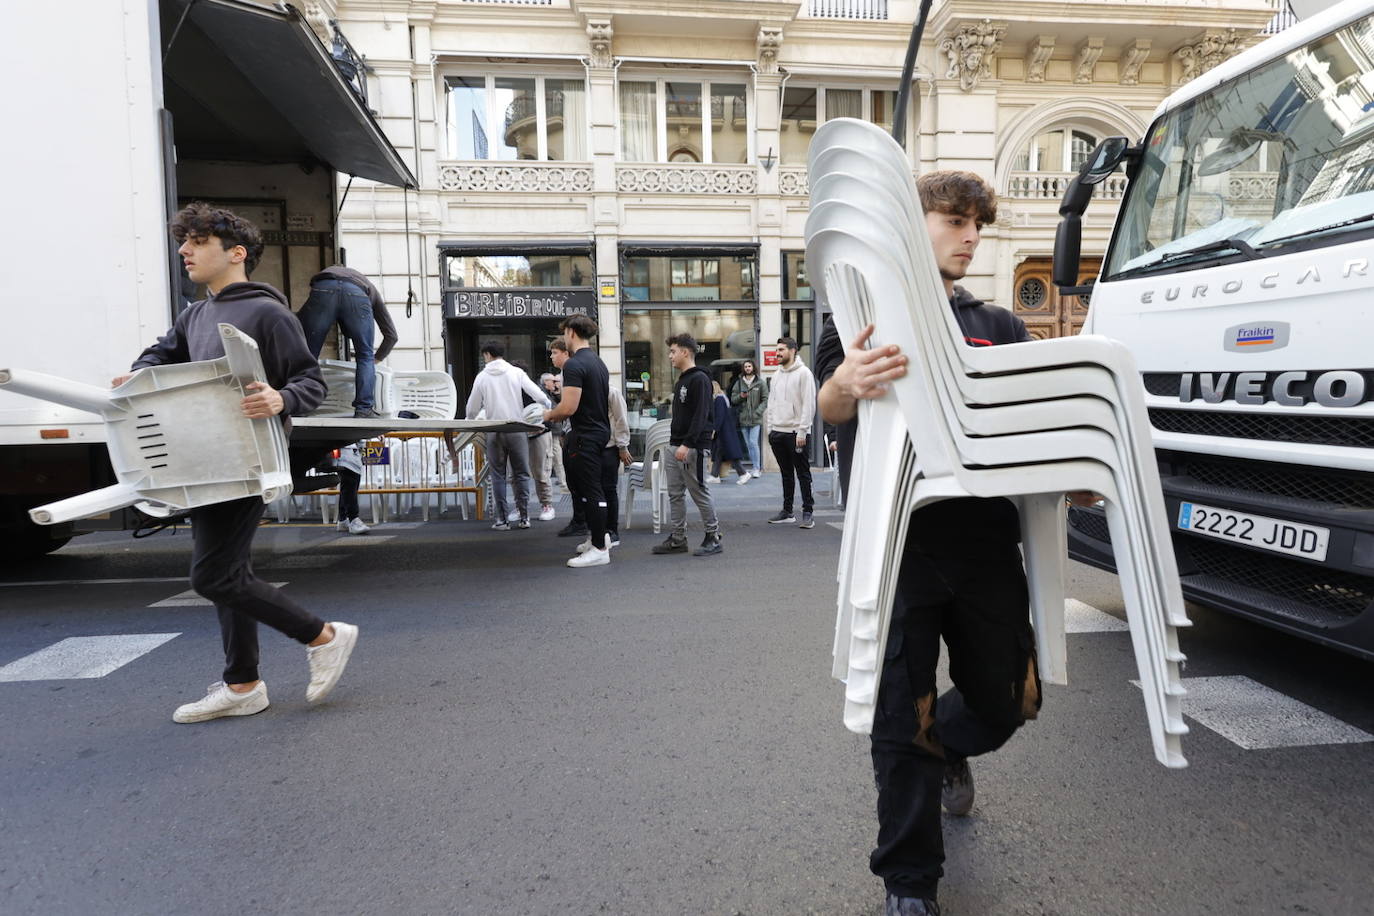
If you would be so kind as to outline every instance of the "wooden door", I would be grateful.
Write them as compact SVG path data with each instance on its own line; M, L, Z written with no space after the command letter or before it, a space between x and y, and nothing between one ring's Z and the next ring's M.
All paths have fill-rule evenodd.
M1017 268L1014 279L1012 300L1014 313L1023 320L1033 338L1044 339L1078 335L1086 318L1089 304L1086 297L1061 295L1051 280L1052 260L1046 257L1035 257L1024 260ZM1080 261L1079 280L1080 285L1097 276L1100 269L1100 259L1086 257Z

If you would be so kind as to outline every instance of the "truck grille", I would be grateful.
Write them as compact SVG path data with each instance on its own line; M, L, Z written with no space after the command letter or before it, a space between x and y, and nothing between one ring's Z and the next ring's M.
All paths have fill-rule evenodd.
M1076 530L1090 539L1110 544L1111 540L1110 531L1104 513L1088 511L1077 507L1069 507L1068 522Z
M1302 466L1257 462L1235 462L1174 452L1173 473L1190 478L1200 484L1233 493L1238 492L1255 493L1346 509L1374 510L1374 479L1367 475L1346 475L1335 472L1316 471Z
M1182 537L1175 540L1185 570L1190 562L1198 573L1209 578L1235 596L1244 599L1244 594L1235 594L1236 589L1265 593L1296 605L1286 610L1289 615L1315 623L1340 623L1358 616L1374 601L1374 579L1335 569L1305 563L1197 537Z
M1257 413L1233 413L1203 410L1149 409L1150 422L1159 431L1206 436L1364 448L1374 447L1374 419L1359 417L1306 416Z
M1152 395L1177 398L1180 390L1181 375L1177 373L1142 373L1143 384L1147 392Z

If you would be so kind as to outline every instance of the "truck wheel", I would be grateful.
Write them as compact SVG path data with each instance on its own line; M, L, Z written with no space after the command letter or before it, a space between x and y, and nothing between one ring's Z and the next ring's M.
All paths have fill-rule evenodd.
M14 563L43 556L58 550L72 539L73 533L70 525L61 525L50 527L37 525L27 516L27 507L22 507L11 502L3 506L0 512L0 541L3 545L0 555L0 563Z

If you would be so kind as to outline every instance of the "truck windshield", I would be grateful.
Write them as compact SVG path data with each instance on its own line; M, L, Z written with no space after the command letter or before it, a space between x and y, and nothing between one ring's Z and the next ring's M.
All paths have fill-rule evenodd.
M1104 280L1155 271L1187 269L1188 263L1264 255L1299 240L1328 239L1337 243L1345 233L1369 228L1374 219L1374 18L1363 18L1192 100L1161 117L1146 135L1141 165L1128 190L1104 273Z

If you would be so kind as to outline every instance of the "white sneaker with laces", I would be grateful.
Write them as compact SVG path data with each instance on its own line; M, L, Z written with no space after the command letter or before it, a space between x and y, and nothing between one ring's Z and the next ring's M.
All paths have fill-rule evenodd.
M317 702L327 696L337 683L350 657L358 639L358 627L340 622L329 622L336 634L330 642L314 647L306 647L310 671L310 681L306 695L308 702Z
M242 693L233 692L223 681L212 683L207 689L207 695L200 700L180 706L174 711L173 722L186 724L202 722L221 717L253 715L266 709L269 705L265 683L261 679L252 690Z
M349 520L340 516L336 525L336 529L338 532L347 533L349 530Z
M592 549L592 543L589 536L588 539L577 545L576 551L579 555L583 554ZM618 536L614 536L609 533L605 535L607 543L607 551L619 546L620 542Z
M736 481L737 485L745 485L750 482L753 476L752 472L746 472L745 474L739 477Z
M350 534L355 535L365 535L370 531L370 527L359 518L353 518L348 522L347 529Z
M721 482L721 478L717 477L713 475L707 475L705 478L705 482L709 484L717 484Z
M587 550L572 558L567 561L567 566L574 568L581 568L595 566L610 565L610 548L598 549L590 546Z
M514 522L519 520L521 516L519 509L509 510L506 518L508 522Z
M550 521L555 519L556 515L554 507L550 504L546 504L541 507L539 518L542 521Z

